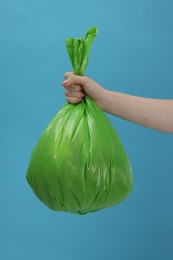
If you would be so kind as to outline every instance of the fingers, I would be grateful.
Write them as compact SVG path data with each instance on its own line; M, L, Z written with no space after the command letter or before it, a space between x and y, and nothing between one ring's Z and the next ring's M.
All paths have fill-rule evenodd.
M64 74L64 76L65 80L66 78L65 83L67 79L67 83L68 81L67 85L81 85L81 86L85 85L86 81L86 76L78 76L73 74L75 73L71 72L68 72Z
M80 91L73 91L66 89L65 88L64 93L65 95L69 97L76 97L80 99L83 99L84 97L84 93Z
M81 102L82 102L83 99L82 99L75 97L69 97L67 96L66 98L67 102L73 104L77 104Z
M66 95L66 99L68 103L76 104L81 102L84 98L85 95L84 94L83 90L81 86L78 82L79 82L77 77L79 77L73 74L75 73L69 72L65 74L64 77L66 80L61 84L65 87L64 94ZM80 76L79 78L81 78Z
M65 87L64 94L66 95L66 99L69 103L73 103L73 104L81 102L84 98L85 97L84 92L80 91L76 91L70 90L66 88Z
M66 79L69 78L69 77L74 75L74 72L68 72L64 74L64 78Z
M62 84L65 88L71 91L80 92L82 91L82 87L81 86L76 84L71 80L67 79L69 80L65 80Z

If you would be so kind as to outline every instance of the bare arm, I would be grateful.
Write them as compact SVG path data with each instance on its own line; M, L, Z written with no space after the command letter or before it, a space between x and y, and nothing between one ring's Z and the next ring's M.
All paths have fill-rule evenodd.
M166 132L173 133L173 100L164 100L148 98L144 98L115 92L108 92L106 98L107 100L104 111L122 118L141 125L157 130Z
M84 97L84 93L90 96L103 111L124 119L153 129L170 133L173 133L173 100L145 98L141 97L134 96L122 93L109 91L103 88L97 83L91 79L87 77L81 76L83 77L76 76L71 73L66 73L65 75L66 81L63 82L63 86L65 87L65 94L69 103L78 103L82 101Z

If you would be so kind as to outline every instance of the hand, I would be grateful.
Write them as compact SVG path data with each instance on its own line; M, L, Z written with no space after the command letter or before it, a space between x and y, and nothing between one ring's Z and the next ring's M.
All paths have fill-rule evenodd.
M66 99L68 103L75 104L82 102L85 96L82 86L81 86L83 79L77 79L77 76L76 76L71 72L64 74L64 77L66 80L62 82L62 84L65 88L64 93L66 95Z
M85 97L85 93L86 94L91 97L98 106L103 110L104 106L104 99L106 90L93 80L92 79L85 76L78 76L71 72L69 72L64 75L65 80L62 84L65 88L64 95L65 93L67 102L74 104L80 103Z

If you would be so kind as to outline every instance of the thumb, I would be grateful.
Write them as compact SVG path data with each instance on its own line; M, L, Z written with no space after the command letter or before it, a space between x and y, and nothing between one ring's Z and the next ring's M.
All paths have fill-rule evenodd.
M67 80L70 85L81 85L81 86L85 85L86 81L86 76L80 76L76 75L72 72L68 72L64 74L64 78Z

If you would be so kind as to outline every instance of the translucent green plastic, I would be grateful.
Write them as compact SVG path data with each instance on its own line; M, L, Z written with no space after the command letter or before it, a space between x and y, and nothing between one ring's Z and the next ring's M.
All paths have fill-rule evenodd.
M84 101L76 105L68 104L64 105L61 109L55 116L44 131L32 153L31 158L26 177L32 189L38 198L52 210L83 214L100 210L104 208L111 207L124 200L127 195L132 191L132 173L130 164L126 153L119 138L111 124L105 115L87 95ZM88 30L87 34L91 33L89 40L85 39L79 41L78 47L74 52L74 47L76 40L69 38L66 41L68 53L75 73L79 75L83 74L88 62L89 50L97 31L95 27ZM82 43L81 49L78 48Z

